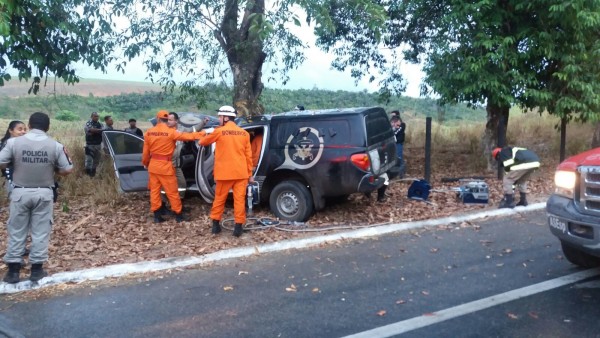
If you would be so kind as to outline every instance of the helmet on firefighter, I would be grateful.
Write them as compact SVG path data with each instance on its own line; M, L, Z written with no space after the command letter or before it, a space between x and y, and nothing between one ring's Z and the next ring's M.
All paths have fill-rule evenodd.
M497 158L499 154L502 149L503 148L498 147L494 149L493 149L492 153L492 157L493 159L497 159Z
M231 106L222 106L217 110L218 114L216 115L223 116L236 117L236 113L235 108L234 108Z

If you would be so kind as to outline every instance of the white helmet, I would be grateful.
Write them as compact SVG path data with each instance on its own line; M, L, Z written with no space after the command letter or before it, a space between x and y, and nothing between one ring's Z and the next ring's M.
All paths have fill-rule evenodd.
M225 116L236 117L236 113L235 109L231 106L222 106L217 110L218 114L216 115Z

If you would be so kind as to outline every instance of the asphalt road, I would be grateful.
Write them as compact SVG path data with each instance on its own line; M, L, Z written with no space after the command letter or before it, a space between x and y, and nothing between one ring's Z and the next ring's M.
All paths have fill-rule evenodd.
M600 337L600 270L580 270L562 258L559 242L548 231L544 210L517 215L381 237L333 243L316 248L261 255L228 261L206 267L179 271L137 282L118 280L109 285L70 288L58 294L27 302L10 302L5 299L0 300L0 326L28 337L339 337L356 334L360 336L449 337Z

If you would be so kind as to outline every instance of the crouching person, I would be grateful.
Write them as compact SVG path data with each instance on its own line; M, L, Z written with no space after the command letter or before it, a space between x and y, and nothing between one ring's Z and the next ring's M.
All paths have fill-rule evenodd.
M10 197L10 213L7 226L8 234L8 245L4 259L8 266L8 271L2 280L8 283L18 283L20 279L20 272L23 262L22 254L25 250L27 235L31 232L31 249L29 255L31 266L30 280L35 283L47 275L42 266L48 260L48 247L53 220L53 189L55 182L54 174L65 175L71 173L73 165L63 145L46 135L49 129L50 121L48 115L37 111L29 117L29 132L23 136L9 139L6 145L0 152L0 168L4 169L11 162L13 166L13 180L14 188Z

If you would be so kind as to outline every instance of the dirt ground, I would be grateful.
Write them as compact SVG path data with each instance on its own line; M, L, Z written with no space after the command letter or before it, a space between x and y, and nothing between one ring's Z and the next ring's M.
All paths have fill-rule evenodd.
M413 221L481 211L485 209L495 209L502 197L501 182L495 178L496 174L488 172L469 172L459 154L448 154L445 159L436 159L430 182L434 190L446 190L457 187L460 183L441 183L441 177L486 176L490 192L490 199L488 205L472 205L462 203L453 191L432 191L427 202L407 199L407 192L413 178L423 178L423 158L411 158L409 149L406 180L393 180L387 192L387 199L382 203L376 201L376 192L370 199L361 194L351 195L348 200L331 205L313 215L305 225L282 226L283 230L255 225L255 219L249 219L249 225L258 228L246 232L239 238L233 237L228 229L217 235L212 235L209 217L210 206L198 196L187 196L183 205L189 208L190 221L177 224L172 216L164 223L154 225L149 209L148 193L128 194L118 206L91 205L86 199L70 200L67 212L60 200L55 205L55 222L49 250L50 259L46 265L49 274L121 263L127 263L172 257L209 254L216 251L235 247L248 246L345 230L355 227ZM544 202L553 189L554 164L547 164L535 173L530 182L529 203ZM254 217L275 218L264 205L254 210ZM8 203L4 198L1 203L0 222L5 224L8 217ZM0 231L0 253L6 249L6 231ZM232 208L227 208L224 218L233 217ZM3 276L6 267L2 264L0 272Z

